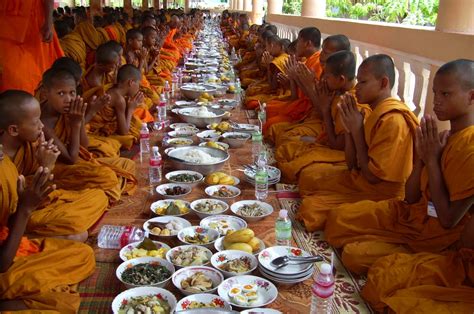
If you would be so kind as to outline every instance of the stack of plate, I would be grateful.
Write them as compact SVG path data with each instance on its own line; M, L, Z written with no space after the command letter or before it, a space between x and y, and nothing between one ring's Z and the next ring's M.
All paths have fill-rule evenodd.
M281 172L278 168L271 166L267 166L268 176L268 186L273 185L279 183L280 179L281 179ZM245 176L245 180L253 185L255 185L255 180L256 168L251 168L247 167L244 172Z
M258 268L261 274L268 279L276 283L285 284L294 284L305 281L311 277L314 271L314 264L312 263L296 265L292 264L279 268L272 266L271 261L280 256L290 256L309 257L312 255L307 252L295 247L279 246L267 248L258 254L258 260L259 264Z

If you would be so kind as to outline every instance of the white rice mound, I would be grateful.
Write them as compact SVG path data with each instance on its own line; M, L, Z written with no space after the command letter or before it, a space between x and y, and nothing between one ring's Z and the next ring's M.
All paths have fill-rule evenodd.
M181 157L181 158L187 162L198 164L210 164L219 162L220 160L219 158L213 157L209 154L201 150L197 149L192 149L188 151Z

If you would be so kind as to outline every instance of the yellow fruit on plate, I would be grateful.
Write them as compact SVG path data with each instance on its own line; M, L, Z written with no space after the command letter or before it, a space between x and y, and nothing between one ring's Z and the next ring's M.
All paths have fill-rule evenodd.
M208 99L210 95L208 94L210 93L205 92L201 94L201 97L204 98Z
M219 184L226 185L234 185L235 183L235 181L233 177L227 176L229 177L222 178L219 182Z
M251 246L253 251L254 252L258 251L260 248L260 239L256 237L254 237L248 242L246 243Z
M234 85L230 85L232 86L229 86L228 90L231 92L235 92L236 88Z
M212 123L210 126L210 128L214 130L218 128L219 124L217 123Z
M253 252L253 250L251 246L246 243L234 243L230 245L225 249L234 250L238 250L246 252L250 254L254 253Z
M248 228L244 228L224 237L224 242L231 243L247 243L255 236L254 231Z
M211 174L205 177L207 178L205 180L207 184L214 185L219 184L219 180L220 180L218 176L214 173L215 174Z

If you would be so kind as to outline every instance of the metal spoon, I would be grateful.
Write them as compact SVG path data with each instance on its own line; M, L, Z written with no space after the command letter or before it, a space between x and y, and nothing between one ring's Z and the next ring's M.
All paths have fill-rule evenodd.
M291 256L285 255L287 256L281 256L274 259L270 262L271 265L277 268L277 269L287 265L291 262L297 262L295 263L290 263L293 264L299 264L312 263L316 262L323 261L323 257L321 256L300 257Z

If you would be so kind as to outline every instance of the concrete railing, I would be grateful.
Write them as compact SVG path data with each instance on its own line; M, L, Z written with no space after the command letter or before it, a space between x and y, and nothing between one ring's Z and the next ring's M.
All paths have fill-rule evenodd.
M439 66L448 61L460 58L474 59L474 35L446 33L436 31L432 28L373 22L338 19L322 19L288 15L270 15L266 21L277 26L279 36L292 40L296 39L299 31L302 27L314 26L318 27L325 37L334 34L344 34L350 38L353 51L357 58L358 66L367 57L374 54L383 53L390 55L394 60L397 74L396 83L393 90L393 95L402 99L419 117L425 113L432 113L432 81L435 73Z

